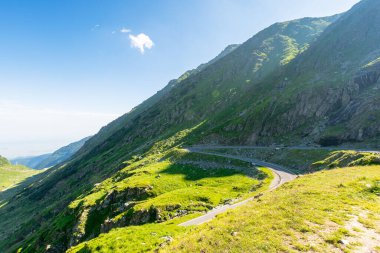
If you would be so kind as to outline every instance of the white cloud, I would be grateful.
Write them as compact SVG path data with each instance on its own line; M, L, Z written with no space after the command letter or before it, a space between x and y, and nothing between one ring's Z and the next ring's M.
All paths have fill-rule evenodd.
M95 24L91 30L92 31L94 31L100 29L100 25L98 24L96 24L96 26Z
M60 110L49 108L44 108L22 104L14 101L0 101L0 116L1 120L0 129L0 155L10 157L30 155L35 155L53 151L58 148L87 136L95 134L101 127L107 124L120 115L94 112L87 112L64 110Z
M120 29L120 32L123 33L130 33L131 31L131 30L127 28L124 28Z
M144 54L145 50L145 48L150 49L152 48L154 44L152 40L151 40L149 36L143 33L141 33L136 36L131 34L130 33L129 38L131 43L131 47L139 49L142 54Z

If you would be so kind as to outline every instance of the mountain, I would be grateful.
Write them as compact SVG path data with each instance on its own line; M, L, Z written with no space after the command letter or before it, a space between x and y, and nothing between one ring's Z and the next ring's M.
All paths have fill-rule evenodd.
M379 134L378 122L379 104L379 88L380 66L377 61L380 52L378 46L380 41L379 28L376 24L380 21L380 2L371 0L365 0L358 4L327 29L314 44L291 64L285 70L282 74L275 78L275 83L286 79L286 86L280 95L272 92L272 96L276 96L276 101L271 101L276 108L268 119L268 123L264 125L262 132L256 134L262 136L287 134L291 131L296 131L298 137L325 145L337 145L349 142L363 142L367 144L372 141L377 139Z
M276 24L259 33L240 46L230 46L219 56L208 64L202 65L198 68L187 72L176 80L170 82L163 90L128 113L105 127L87 142L69 162L62 166L56 166L42 174L43 179L36 182L27 189L23 190L16 200L11 201L0 211L0 215L9 222L0 226L4 232L16 229L14 240L6 236L0 238L0 247L13 249L23 246L25 240L34 241L24 252L42 251L46 248L45 240L50 240L57 252L77 243L93 234L97 235L105 218L103 214L99 217L91 212L88 222L93 219L92 214L97 216L93 231L88 227L86 232L73 232L76 228L77 218L83 215L82 222L87 223L86 212L90 207L83 205L74 211L69 207L71 202L80 196L90 195L94 187L105 180L119 181L119 176L128 178L129 173L119 171L128 165L126 161L132 159L131 166L139 161L139 157L147 157L162 152L162 156L174 147L184 142L188 143L211 140L217 140L212 132L223 121L229 122L232 115L249 115L243 108L234 108L234 103L238 102L251 103L251 99L245 101L241 98L247 95L250 87L258 83L270 74L290 62L312 44L329 24L336 20L338 16L323 18L309 18ZM207 205L207 197L198 196L206 201L203 205ZM161 190L160 194L165 193L169 188ZM22 221L14 217L25 217ZM16 239L27 235L27 239ZM37 233L29 234L34 230L40 231ZM24 215L25 211L34 216ZM55 230L50 226L58 226ZM7 210L12 210L11 216ZM136 216L141 212L136 211ZM23 208L27 205L28 209Z
M16 165L20 164L37 170L47 168L62 163L66 161L80 149L90 137L86 137L76 142L72 143L57 150L52 153L29 157L24 157L12 159L11 162Z
M257 82L273 71L291 61L298 54L305 50L321 33L329 24L338 18L337 16L318 19L308 18L291 22L275 24L256 35L242 45L230 45L218 56L206 64L200 65L197 69L188 71L179 78L170 82L165 88L130 112L106 126L86 144L82 150L98 149L110 142L113 136L121 135L126 136L121 132L134 128L138 128L136 123L141 121L144 126L141 132L149 125L148 133L154 131L159 126L163 128L187 121L184 125L190 124L195 125L208 116L215 116L216 110L223 111L228 108L230 103L237 100L245 93L247 88L253 86L253 82ZM156 126L148 123L151 117L157 121ZM174 119L180 115L186 119ZM149 134L149 138L158 134ZM164 133L164 128L159 131ZM167 119L171 120L168 125ZM210 104L212 106L204 106Z
M154 95L133 109L129 112L120 117L101 129L93 138L90 138L84 147L81 153L82 154L104 144L104 142L114 134L120 130L121 130L139 115L143 113L147 110L152 107L156 104L167 95L168 95L172 88L176 86L181 83L188 78L198 73L204 69L208 66L227 55L240 46L237 44L227 46L218 56L206 63L202 64L195 69L187 71L178 78L170 81L164 88L159 91Z
M161 91L131 111L102 129L98 134L93 137L66 163L55 166L40 175L40 179L27 187L20 189L19 194L0 209L0 251L11 252L18 249L22 252L63 252L70 247L94 238L105 238L99 234L120 227L134 225L137 232L144 229L141 225L154 226L155 222L168 222L177 217L185 218L195 212L208 210L237 196L261 191L270 176L254 170L253 175L248 173L247 164L205 156L196 156L179 149L181 146L194 144L285 145L315 144L326 145L375 145L379 134L379 66L380 34L379 30L380 4L379 0L364 0L345 14L322 18L306 18L275 24L260 32L241 45L230 47L219 57L171 82ZM253 186L249 191L241 178L236 178L236 170L240 174L251 176ZM232 175L222 171L213 171L224 166L235 171ZM233 182L228 187L223 180ZM80 252L91 252L85 248Z
M40 163L51 155L51 153L47 154L36 156L21 157L15 158L10 160L11 163L15 165L22 165L26 166L30 168L36 169Z

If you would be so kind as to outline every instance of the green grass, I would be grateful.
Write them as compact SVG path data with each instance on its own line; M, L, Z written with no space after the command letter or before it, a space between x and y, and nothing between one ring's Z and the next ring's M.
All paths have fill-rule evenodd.
M102 232L102 224L112 224L111 228L157 222L162 222L194 213L208 211L214 207L239 198L245 198L267 188L271 180L270 172L266 169L258 170L250 165L250 163L237 160L214 156L189 153L178 148L170 151L145 157L135 157L130 161L126 163L126 167L122 169L112 177L94 186L90 193L73 201L69 206L68 214L76 213L77 219L76 231L79 241Z
M209 150L213 152L229 154L252 158L275 163L285 166L301 174L317 171L323 169L327 169L345 167L375 165L380 165L380 155L375 153L367 152L359 152L351 150L345 150L333 151L326 149L308 149L286 148L278 148L264 147L262 148L229 149L221 149Z
M245 176L241 177L240 175L235 178L230 176L231 172L223 172L224 176L216 179L200 179L197 184L192 183L190 186L164 193L137 205L135 209L149 209L152 205L163 210L168 207L173 207L180 205L181 209L186 208L191 212L181 217L170 217L166 222L157 222L145 224L138 226L129 226L120 228L116 228L91 240L82 243L68 250L67 253L81 252L79 253L94 252L121 252L125 253L132 252L149 252L158 248L160 244L165 242L165 236L173 237L185 233L190 228L180 227L178 224L196 217L202 214L198 211L205 211L214 206L236 197L248 197L253 194L257 194L267 189L269 184L273 177L268 168L261 168L262 173L268 175L263 181L262 185L256 188L252 188L252 181L247 185L250 187L245 188L245 182L249 182L249 178ZM184 179L176 179L172 176L169 181L176 182L180 182ZM202 177L199 175L194 175L193 180ZM220 158L214 157L215 161Z
M350 249L338 243L339 240L349 236L351 232L346 229L345 225L354 215L358 215L364 212L369 212L368 218L373 222L366 222L377 227L380 211L380 200L378 194L373 190L380 180L380 166L375 166L337 169L319 172L301 177L263 196L259 201L251 202L244 206L221 215L211 222L193 229L175 237L172 244L164 248L161 252L297 252L301 251L324 252L331 252L339 248L346 253Z
M229 149L216 149L210 151L229 154L242 156L244 157L253 158L282 165L293 170L294 171L300 173L306 173L314 171L311 167L313 163L324 159L330 155L331 151L323 149L299 149L277 148L267 147L263 148Z
M76 253L74 252L83 253L96 252L103 253L110 252L121 253L150 252L158 247L161 243L165 243L168 236L173 237L188 230L187 228L178 226L178 224L182 222L186 219L192 218L196 216L196 215L190 215L185 218L181 218L163 223L159 223L147 224L139 226L133 226L115 229L106 234L102 234L96 238L78 245L68 250L67 253Z
M295 182L286 185L272 193L267 193L257 202L251 203L246 208L242 207L235 211L231 211L207 225L196 228L185 229L176 225L214 207L237 198L243 199L265 190L273 178L269 170L263 167L260 171L253 170L247 162L210 155L190 153L180 149L174 149L168 152L144 157L136 157L126 163L126 167L111 178L94 187L92 193L71 203L70 208L82 211L79 229L85 234L99 234L101 225L106 218L114 224L115 228L88 241L83 242L68 251L73 252L146 252L161 248L165 245L158 246L164 241L164 236L174 237L175 241L163 251L172 252L180 251L189 252L211 252L215 246L223 251L244 252L255 243L254 252L290 251L305 251L312 250L322 252L341 245L337 242L349 234L341 226L348 218L354 204L350 199L355 191L365 185L362 205L372 211L377 210L376 205L369 202L379 193L377 179L357 175L349 169L343 169L348 172L336 182L337 174L342 174L342 170L323 172L301 177ZM149 189L142 199L128 200L133 203L133 208L118 212L109 208L93 215L86 213L89 209L100 208L111 191L124 192L127 188ZM286 155L282 154L282 159L288 158L287 163L296 161L298 154L310 164L317 159L333 156L337 164L347 164L339 162L334 154L339 153L317 150L287 150ZM138 226L128 225L124 221L144 212L151 216ZM320 246L311 245L307 238L317 233ZM354 152L340 151L352 157L351 162L356 162L362 157ZM368 226L375 227L374 218L359 219ZM246 232L246 238L240 238L244 241L234 244L235 236L231 237L236 231L238 239ZM367 167L368 171L363 171L368 177L380 168ZM346 182L356 176L359 182ZM247 169L255 172L247 178ZM331 228L324 230L322 228L326 222ZM287 241L276 236L275 232L279 233ZM206 246L198 246L204 239ZM278 150L267 150L263 152L273 152ZM250 230L245 231L246 225ZM243 228L236 227L242 224ZM354 171L364 170L361 168Z
M362 166L373 165L380 165L380 158L379 154L375 153L365 152L359 152L347 150L343 150L341 151L336 151L332 152L324 159L320 161L312 163L310 167L314 170L334 168L343 167Z
M191 201L209 205L220 202L218 194L213 191L216 187L195 184L202 180L208 184L229 187L225 182L216 182L223 173L224 167L205 170L216 174L199 179L191 179L191 171L200 171L197 164L182 164L175 161L162 161L158 153L183 143L256 143L285 143L282 138L286 137L294 143L310 131L324 116L328 117L339 99L340 88L347 84L346 79L352 79L351 73L355 68L348 68L344 76L337 76L332 73L341 66L329 58L336 47L326 36L312 48L310 57L306 51L299 61L291 61L303 48L317 39L319 34L336 18L324 18L326 22L307 19L277 24L259 33L238 49L201 73L184 79L181 83L170 89L170 93L161 92L125 116L105 127L73 160L61 169L55 168L43 178L24 191L0 211L0 251L30 244L29 252L44 252L47 243L60 248L66 248L72 232L71 221L80 221L79 230L83 230L89 238L97 233L105 219L127 218L144 209L157 210L155 199L160 198L169 206L173 206L173 202L184 202L179 208L192 209ZM364 57L375 48L368 42L358 50L349 43L340 47L347 49L341 55L348 62L358 62L359 58L351 57L350 53ZM232 183L243 184L238 177L244 174L243 170L234 168ZM131 212L119 209L120 204L131 202L135 205ZM240 194L238 188L227 188L227 198ZM156 154L149 159L143 155L153 144ZM193 193L187 203L178 190ZM207 192L207 199L202 195L199 202L196 194L199 188ZM183 129L190 129L184 132L185 137L168 138ZM137 157L128 165L120 166L133 155ZM292 39L281 42L277 38L282 35ZM170 216L172 211L165 209L162 217ZM202 122L205 123L193 131L189 130ZM279 69L279 64L294 63ZM142 194L127 194L130 192L139 190ZM345 43L340 38L332 42ZM60 231L50 224L58 224ZM186 174L177 173L185 168ZM322 70L316 76L315 69ZM337 35L344 36L336 29ZM320 106L325 100L330 102ZM305 105L306 110L298 110ZM164 173L172 170L176 173ZM70 207L66 205L74 200Z
M0 167L0 191L2 191L17 184L21 182L27 178L37 174L41 172L42 171L33 170L23 166L22 166L6 164Z

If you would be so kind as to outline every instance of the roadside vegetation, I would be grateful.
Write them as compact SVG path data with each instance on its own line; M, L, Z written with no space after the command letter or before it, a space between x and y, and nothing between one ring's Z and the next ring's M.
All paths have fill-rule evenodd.
M68 252L123 252L136 252L151 249L157 247L170 237L185 231L187 229L177 227L177 223L188 220L204 213L217 206L238 201L268 189L272 176L268 169L254 167L248 162L210 155L189 153L185 150L175 148L163 153L158 152L145 157L137 156L124 163L124 167L112 177L94 186L90 193L83 197L78 198L70 204L64 215L57 222L57 229L66 230L71 226L74 232L69 241L74 245L81 243L73 248ZM28 248L23 248L24 252L28 252ZM124 243L128 241L128 246Z
M103 194L88 195L86 199L79 199L73 202L71 208L90 206L101 206L112 188L120 191L123 187L142 186L146 188L151 185L151 195L145 199L135 202L133 212L156 208L162 220L152 219L143 224L133 224L112 228L93 239L81 243L66 252L105 252L275 252L362 252L365 245L376 245L376 240L380 240L380 166L356 166L373 164L375 154L346 151L330 152L318 162L310 160L310 164L318 167L321 171L302 176L292 182L286 184L274 191L265 193L262 197L243 206L220 215L215 219L203 225L190 227L180 227L178 224L196 217L215 206L226 203L236 198L246 198L252 190L247 186L254 186L254 194L264 191L270 182L271 176L266 176L261 187L257 187L258 179L241 172L249 168L249 164L241 161L216 156L190 153L180 149L175 149L160 156L144 158L138 157L117 175L121 178L123 173L134 173L127 181L122 180L107 189L107 181L97 186L106 189ZM130 210L108 218L114 222L128 214L132 215ZM357 167L333 169L343 165ZM265 176L256 170L256 177ZM269 174L268 170L260 169ZM88 217L83 222L89 222Z
M68 250L67 253L72 253L76 252L81 253L100 252L104 253L113 252L124 253L147 252L152 251L161 246L161 247L172 241L173 237L185 232L190 228L178 226L178 224L185 220L196 216L198 214L188 215L188 216L161 223L152 223L139 226L132 226L113 229L109 233L100 235L96 238L87 242L82 243Z
M259 148L233 148L213 149L207 150L212 152L228 154L251 158L279 164L287 167L300 174L311 173L323 169L357 166L360 165L380 165L380 156L378 153L370 152L359 152L351 150L332 150L320 148L309 149L295 148L285 148L261 147Z
M125 169L121 170L119 177L124 173L130 173L134 176L120 180L115 185L115 180L102 183L103 193L96 189L95 194L72 202L71 208L101 206L111 189L119 191L124 188L141 186L146 189L150 189L151 195L134 203L133 208L107 218L116 225L93 239L81 243L71 248L68 252L148 252L152 251L169 252L293 252L301 251L327 252L354 252L369 241L375 244L376 240L365 236L372 233L380 233L380 202L379 198L380 166L373 166L333 169L340 166L372 165L375 160L376 154L347 151L326 152L322 155L315 152L303 156L310 156L308 162L322 171L302 176L294 181L286 184L274 191L266 193L260 198L234 210L230 210L204 225L189 227L181 227L177 225L198 216L212 208L238 198L242 199L264 191L273 177L260 173L270 173L267 169L253 170L247 162L210 155L190 153L180 149L175 149L167 153L145 158L135 157ZM154 218L140 224L116 223L144 210L148 213L155 209ZM323 157L321 161L313 161L311 157ZM265 178L260 185L258 178ZM87 226L82 224L83 232L88 233L83 229Z
M237 209L229 211L221 215L214 220L176 237L171 244L159 252L301 252L366 252L368 245L372 245L371 252L377 252L380 241L380 166L367 166L363 167L342 168L322 171L301 177L265 195L257 201L253 201Z
M336 151L332 152L324 159L315 163L311 164L310 168L314 170L325 168L351 167L357 166L380 165L380 157L379 153L365 152L360 152L348 150L343 151Z

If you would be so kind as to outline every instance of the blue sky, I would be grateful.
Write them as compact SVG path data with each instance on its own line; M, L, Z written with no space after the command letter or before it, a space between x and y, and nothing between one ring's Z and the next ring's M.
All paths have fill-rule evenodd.
M327 16L348 10L357 0L180 0L107 0L2 0L0 4L0 30L2 31L0 49L0 154L10 157L39 154L52 151L61 146L97 132L99 128L120 115L128 111L166 85L168 81L214 57L229 44L243 42L259 31L275 22L310 16Z

